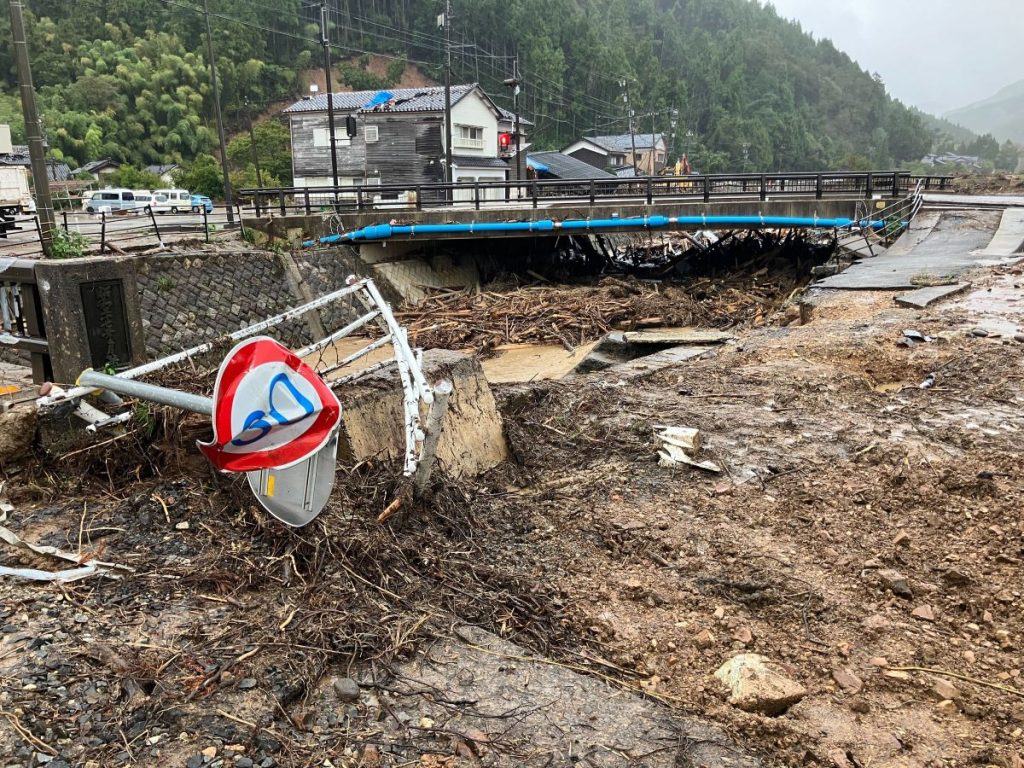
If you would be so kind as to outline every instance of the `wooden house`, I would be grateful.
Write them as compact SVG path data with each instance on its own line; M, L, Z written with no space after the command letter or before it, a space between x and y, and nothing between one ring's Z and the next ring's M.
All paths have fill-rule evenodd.
M364 187L396 184L412 186L444 182L444 90L441 86L338 93L334 94L335 136L339 186ZM500 108L475 84L451 86L453 182L467 184L476 181L504 181L508 175L508 165L503 159L499 144L500 125L508 124L508 113ZM332 168L326 94L301 99L284 111L290 122L294 186L299 187L332 187ZM355 118L355 134L350 137L346 127L346 118Z

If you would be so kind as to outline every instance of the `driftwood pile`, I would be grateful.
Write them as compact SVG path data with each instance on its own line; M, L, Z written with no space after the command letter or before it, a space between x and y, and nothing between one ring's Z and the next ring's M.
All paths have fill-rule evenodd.
M611 331L653 327L694 326L723 328L764 319L785 300L796 285L795 277L760 280L749 275L739 277L698 279L686 284L653 283L632 279L606 278L591 286L561 286L533 285L511 290L458 291L435 295L419 305L397 313L398 320L409 328L411 342L426 348L474 349L481 353L504 344L539 343L563 344L568 350L598 339Z

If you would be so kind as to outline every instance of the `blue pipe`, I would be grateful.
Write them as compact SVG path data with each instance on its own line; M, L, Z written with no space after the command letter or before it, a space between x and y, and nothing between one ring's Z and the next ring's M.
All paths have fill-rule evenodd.
M303 241L303 247L336 244L342 242L365 242L386 240L396 236L535 233L568 232L590 232L699 226L703 228L751 227L837 229L847 229L856 225L864 228L881 229L887 225L884 221L841 218L820 219L809 217L762 216L685 216L673 217L657 215L643 217L554 221L550 219L527 222L475 222L460 224L372 225L345 233Z

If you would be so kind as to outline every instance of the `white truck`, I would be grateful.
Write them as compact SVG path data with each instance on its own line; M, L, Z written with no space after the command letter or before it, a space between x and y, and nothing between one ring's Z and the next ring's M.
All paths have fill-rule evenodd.
M29 186L29 169L22 163L20 155L14 154L9 125L0 125L0 216L8 219L18 215L34 213L35 205Z

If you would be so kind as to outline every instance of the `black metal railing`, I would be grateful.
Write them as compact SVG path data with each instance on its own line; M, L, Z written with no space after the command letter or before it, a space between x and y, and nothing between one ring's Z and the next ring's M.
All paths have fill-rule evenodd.
M910 193L920 182L925 190L945 190L951 188L951 177L915 177L904 171L870 172L739 174L723 174L700 176L660 176L616 179L495 181L491 182L369 185L359 186L282 187L239 190L241 199L253 207L257 216L356 212L378 210L426 210L440 208L466 208L477 209L512 205L538 208L555 202L596 204L604 202L636 202L650 205L668 200L760 199L807 197L822 199L832 197L900 197Z

